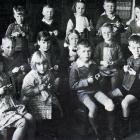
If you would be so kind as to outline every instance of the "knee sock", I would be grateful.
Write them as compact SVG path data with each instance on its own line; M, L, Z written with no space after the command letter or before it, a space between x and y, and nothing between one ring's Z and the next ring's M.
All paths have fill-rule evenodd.
M93 131L94 131L96 135L99 135L97 125L95 121L95 118L93 118L89 117L89 122L91 126Z
M122 125L121 129L122 127L121 132L121 136L124 137L128 135L129 133L129 117L123 117L122 120Z
M115 118L114 111L109 111L111 112L108 111L107 113L108 125L109 132L113 134L114 136L114 124Z

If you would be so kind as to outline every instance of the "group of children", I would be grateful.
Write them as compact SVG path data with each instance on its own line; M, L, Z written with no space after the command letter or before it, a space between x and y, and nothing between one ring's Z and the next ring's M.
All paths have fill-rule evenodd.
M56 20L54 18L54 8L49 4L44 6L42 12L43 18L39 25L36 33L32 32L28 24L25 20L25 9L21 6L17 6L13 8L15 22L9 25L5 35L2 40L0 60L0 130L10 127L15 127L15 129L12 140L23 140L27 134L29 140L35 140L36 122L48 120L53 118L53 108L59 110L61 118L63 115L63 108L59 99L63 90L70 93L74 92L80 101L88 110L88 120L95 135L97 140L106 139L101 137L97 122L95 120L99 114L97 112L99 103L103 107L108 117L108 132L107 140L117 140L121 139L121 136L116 136L114 129L115 112L116 106L114 100L117 99L117 104L121 105L123 122L122 129L123 133L126 133L129 119L130 109L130 105L138 101L140 97L139 93L140 71L140 23L139 18L140 6L135 6L135 12L136 18L129 24L127 30L119 17L115 12L116 3L111 0L105 0L103 6L105 11L98 20L96 27L94 27L91 19L86 14L86 2L83 0L76 0L72 6L73 14L68 21L64 45L61 49L58 42L59 36L61 33ZM126 60L123 56L121 38L121 32L125 33L128 40L128 48L133 55ZM37 39L37 42L33 48L30 48L30 42L32 39L34 33ZM98 37L102 38L98 40L92 38ZM93 40L100 41L93 44ZM64 83L68 88L64 90ZM94 31L96 34L92 37Z

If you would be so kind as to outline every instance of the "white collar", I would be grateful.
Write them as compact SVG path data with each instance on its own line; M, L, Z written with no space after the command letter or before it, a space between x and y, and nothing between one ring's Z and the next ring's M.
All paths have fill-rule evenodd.
M115 18L115 14L113 14L110 16L109 16L106 14L109 19L114 20Z
M53 21L53 19L48 21L49 20L46 20L43 16L42 22L46 22L45 23L50 25Z
M92 62L91 60L86 64L82 61L79 59L77 59L76 63L78 68L83 67L83 66L88 67L92 64L93 64L93 60Z

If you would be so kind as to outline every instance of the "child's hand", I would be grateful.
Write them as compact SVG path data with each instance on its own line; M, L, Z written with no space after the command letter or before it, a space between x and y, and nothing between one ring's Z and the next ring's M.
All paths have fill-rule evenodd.
M15 67L12 71L12 73L18 73L20 69L20 67Z
M38 89L39 87L39 91L43 91L45 89L46 85L44 84L40 84L42 85L39 85Z
M101 29L99 29L96 35L98 36L102 36L102 34Z
M118 29L121 25L122 24L118 21L116 21L116 26Z
M94 81L93 77L91 76L89 76L87 80L89 84L92 84Z
M113 28L113 32L116 32L118 29L118 27L114 26Z
M108 67L109 63L106 61L100 61L100 64L104 66L104 67Z
M42 101L46 101L49 95L48 92L44 91L41 91L42 99Z
M88 32L89 31L92 31L94 29L93 26L91 26L87 27Z
M25 36L25 32L22 31L21 34L23 38Z
M125 71L123 72L128 72L130 67L129 65L124 65L123 70Z
M108 64L109 65L113 65L115 63L113 61L109 61Z
M128 71L130 75L136 75L136 71L135 71L131 68L129 68L129 71Z
M0 95L3 95L5 91L5 87L4 86L0 88Z
M13 37L17 37L21 34L19 32L15 32L10 35Z
M54 65L53 69L56 71L60 68L59 67L58 65Z
M53 32L55 36L58 36L58 30L54 30Z
M21 71L25 71L25 67L22 65L21 64L20 69Z

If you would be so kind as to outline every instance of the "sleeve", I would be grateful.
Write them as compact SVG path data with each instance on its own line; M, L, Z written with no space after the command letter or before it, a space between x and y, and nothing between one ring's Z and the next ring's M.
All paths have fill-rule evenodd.
M123 55L121 49L121 47L119 46L117 46L117 51L118 55L117 53L118 58L119 59L115 60L113 65L118 66L123 66L124 62Z
M73 23L71 19L69 19L67 25L66 32L66 36L69 32L69 31L73 29L74 27Z
M101 53L100 55L101 52L100 45L101 44L97 45L96 50L95 48L94 59L97 65L100 65L100 60L101 62L100 57Z
M12 33L14 27L13 24L10 24L7 29L5 35L6 36L10 37Z
M116 28L118 28L117 33L122 33L126 30L124 29L125 25L123 23L121 18L117 15L116 16L118 20L116 20L120 23L119 27Z
M103 25L104 21L102 16L100 16L97 22L96 27L96 29L97 33L99 29L100 31L100 27Z
M35 78L31 77L31 75L27 74L24 79L23 81L22 88L21 92L23 96L25 96L30 97L35 96L39 94L40 94L40 92L38 86L37 87L34 83L34 79Z
M131 36L132 32L132 28L131 25L129 25L125 33L126 39L127 39Z
M74 67L72 67L70 71L69 80L70 89L73 90L78 90L83 89L89 86L88 83L87 79L79 79L78 73Z

